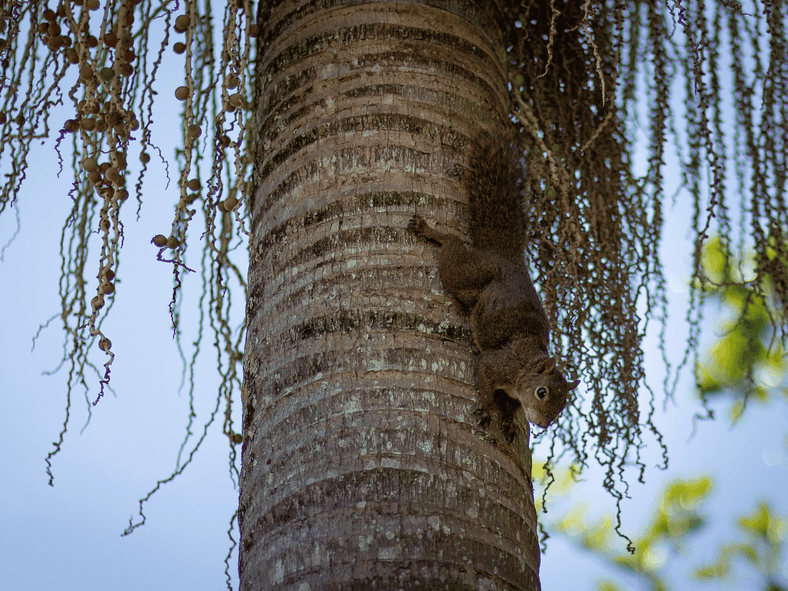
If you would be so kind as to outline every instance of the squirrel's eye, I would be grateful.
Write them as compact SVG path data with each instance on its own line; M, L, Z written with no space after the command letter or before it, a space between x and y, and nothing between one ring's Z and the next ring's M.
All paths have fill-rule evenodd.
M547 396L548 392L547 388L542 386L543 387L538 387L535 392L536 395L539 400L544 400Z

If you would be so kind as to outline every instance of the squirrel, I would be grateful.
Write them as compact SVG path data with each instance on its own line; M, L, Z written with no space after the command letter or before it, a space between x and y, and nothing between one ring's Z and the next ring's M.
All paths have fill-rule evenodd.
M416 213L407 227L417 236L440 245L439 270L444 290L469 310L473 342L479 351L476 372L480 395L479 422L483 427L492 423L510 443L514 437L513 417L520 405L530 422L545 428L557 417L566 405L568 393L578 385L580 380L568 383L561 371L556 368L556 359L548 354L549 336L548 319L525 264L525 215L522 204L521 169L510 143L487 135L473 146L464 180L468 192L469 230L472 245L465 244L457 235L439 233Z

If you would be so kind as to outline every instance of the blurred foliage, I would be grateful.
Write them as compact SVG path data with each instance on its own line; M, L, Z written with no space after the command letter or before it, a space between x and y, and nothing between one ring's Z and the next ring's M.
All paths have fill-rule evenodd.
M691 565L694 556L704 553L700 535L710 522L702 507L713 490L713 479L706 475L695 478L674 480L666 485L657 503L653 516L643 532L634 539L635 553L631 554L622 548L615 530L615 517L607 514L590 523L587 518L588 504L578 503L562 517L548 523L547 529L565 536L585 550L592 553L623 574L626 581L625 585L612 580L597 581L598 591L632 591L639 589L654 591L668 591L685 588L671 583L667 576L668 565L679 558ZM692 568L686 575L704 583L721 583L728 588L745 589L737 583L746 576L749 583L746 589L754 591L788 591L785 580L786 535L788 531L788 515L781 517L766 503L761 502L751 514L737 518L738 527L746 540L724 544L718 551L718 558L714 563ZM572 469L565 469L554 477L559 493L568 494L574 481ZM675 583L675 565L670 570Z
M623 549L616 533L617 519L616 515L605 515L591 523L587 518L588 505L576 502L568 513L544 525L547 531L559 533L617 569L626 580L626 586L612 580L597 581L598 591L631 591L642 589L657 591L684 589L690 577L703 586L760 591L788 591L788 515L781 516L766 502L754 503L753 512L735 519L741 536L734 541L713 540L719 544L715 561L698 566L699 555L715 555L708 552L709 537L703 533L709 521L703 506L713 489L712 477L703 475L685 480L680 479L667 483L648 525L633 541L635 552L631 554ZM721 314L718 335L696 363L696 378L699 394L705 406L714 399L731 401L729 414L735 423L742 415L750 397L762 403L788 397L786 382L788 366L782 333L786 322L783 303L776 300L770 284L758 290L754 284L755 255L740 248L736 256L720 237L706 241L702 258L705 280L697 285L707 299L716 300ZM548 486L556 496L568 495L577 479L577 470L574 466L561 470L547 471L535 461L533 475L537 485ZM680 559L689 566L684 585L677 586L675 559ZM777 257L777 250L766 248L767 255ZM536 507L544 508L544 498Z
M788 591L788 585L784 582L780 584L781 572L781 566L786 548L785 541L788 528L788 515L784 518L779 517L768 504L762 502L750 515L738 518L738 528L744 535L746 541L724 544L715 563L697 569L693 575L697 578L710 581L724 581L736 576L731 570L731 563L739 557L754 570L762 575L763 583L756 588L766 591Z
M784 385L788 367L784 345L777 330L784 322L782 306L776 302L770 285L766 285L766 297L759 296L752 284L755 263L753 253L740 250L741 254L736 257L724 242L718 237L707 241L703 254L702 263L704 272L709 281L704 283L705 297L717 300L723 312L723 319L718 330L719 336L696 366L696 379L699 393L704 404L714 398L728 398L733 400L729 412L734 422L740 418L750 398L766 404L770 397L778 393L788 399L788 388ZM777 250L767 249L771 256L777 257Z
M608 514L592 523L586 524L587 505L583 504L578 505L562 518L552 523L550 529L567 536L584 549L596 554L612 565L647 584L646 588L656 591L668 591L670 588L664 577L663 569L672 555L685 554L687 542L691 536L705 526L707 520L700 512L701 506L712 490L712 480L707 475L691 480L676 480L668 484L659 499L655 513L645 531L634 540L635 553L619 551L620 544L614 531L614 518ZM607 591L616 591L632 588L619 586L611 581L599 582L598 588Z

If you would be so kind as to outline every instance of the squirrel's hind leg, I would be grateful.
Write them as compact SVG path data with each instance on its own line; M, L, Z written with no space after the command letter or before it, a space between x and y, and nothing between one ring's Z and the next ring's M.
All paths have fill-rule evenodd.
M456 236L445 236L439 259L439 268L443 285L448 293L467 306L474 307L484 291L490 283L500 279L502 275L501 269L497 262L489 258L485 252L465 243Z
M490 282L501 278L502 272L497 260L490 253L466 244L457 236L441 233L434 229L417 213L408 224L408 229L417 236L438 244L442 246L439 261L439 269L444 289L463 304L472 308L478 300L482 292Z
M418 237L420 237L432 242L442 245L448 236L437 231L429 226L427 222L419 215L415 214L408 224L407 229L412 232Z

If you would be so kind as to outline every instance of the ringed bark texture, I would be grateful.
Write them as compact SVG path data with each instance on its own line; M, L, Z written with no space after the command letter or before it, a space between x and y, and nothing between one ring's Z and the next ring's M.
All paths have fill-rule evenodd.
M443 291L436 269L437 248L416 240L405 227L416 210L444 230L466 235L465 195L458 178L470 139L488 129L502 129L508 110L499 14L490 0L362 3L348 0L262 2L260 21L263 27L257 73L256 188L250 203L253 238L249 280L248 331L245 364L244 442L239 515L241 538L239 570L242 590L439 589L464 590L537 590L539 554L526 429L514 448L498 448L477 428L473 412L478 402L467 320Z

